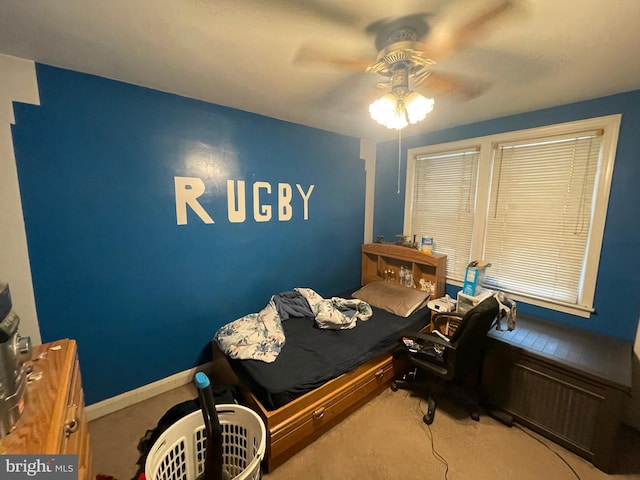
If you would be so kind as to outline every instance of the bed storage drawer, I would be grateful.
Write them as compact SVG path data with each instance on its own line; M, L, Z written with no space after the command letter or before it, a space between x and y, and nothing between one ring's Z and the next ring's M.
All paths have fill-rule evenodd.
M391 383L396 376L407 370L403 359L396 359L389 353L371 361L354 370L331 381L314 391L293 402L280 409L273 411L267 411L254 399L255 404L264 420L269 432L265 467L267 471L271 471L345 418L379 393Z
M296 446L315 438L332 426L349 405L354 401L356 393L355 385L350 384L333 395L301 411L299 415L282 424L276 425L271 431L271 457L278 457L290 451L297 451Z
M395 379L395 371L392 359L390 359L377 367L374 370L369 372L364 376L356 381L355 389L363 395L380 390L381 386L387 386Z

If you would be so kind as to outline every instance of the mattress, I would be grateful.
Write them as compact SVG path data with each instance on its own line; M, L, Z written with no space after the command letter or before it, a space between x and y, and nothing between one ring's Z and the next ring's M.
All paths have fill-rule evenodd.
M313 318L290 318L282 323L286 339L285 344L276 360L272 364L256 360L229 360L231 366L236 374L268 410L274 410L334 378L351 370L369 360L392 350L399 345L399 334L405 330L418 330L428 324L430 319L430 310L425 307L404 318L372 306L373 314L369 320L358 322L355 328L348 330L324 330L317 327ZM339 296L350 297L346 294Z

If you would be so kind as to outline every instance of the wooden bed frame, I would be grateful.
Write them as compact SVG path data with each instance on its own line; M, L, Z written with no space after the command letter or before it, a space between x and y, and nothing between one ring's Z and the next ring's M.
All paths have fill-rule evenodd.
M394 358L392 354L386 354L369 361L355 369L332 380L276 410L267 410L262 404L237 378L231 369L224 354L214 342L213 347L214 356L213 363L216 382L236 385L242 392L244 403L258 413L264 421L267 432L267 446L263 466L265 472L270 472L370 400L380 393L398 376L406 372L407 366L401 358Z
M397 358L390 352L371 360L275 410L267 410L255 396L245 387L232 370L224 354L213 341L213 369L217 383L235 384L242 393L246 405L255 410L264 421L267 431L267 447L263 464L265 472L270 472L384 390L393 380L407 371L408 365L402 357ZM401 266L412 270L416 286L422 278L436 284L436 297L444 294L446 255L427 255L406 247L388 244L368 244L362 247L362 284L382 279L385 270L394 269L398 272Z

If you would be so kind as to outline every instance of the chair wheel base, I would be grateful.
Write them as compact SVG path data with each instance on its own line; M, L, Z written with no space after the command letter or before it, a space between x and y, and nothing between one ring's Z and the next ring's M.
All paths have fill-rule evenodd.
M429 397L427 412L423 415L423 420L425 424L430 425L433 423L435 415L436 407L435 400L431 397L430 399Z
M431 415L428 413L426 413L423 417L423 422L428 425L430 425L433 423L434 419L433 415Z

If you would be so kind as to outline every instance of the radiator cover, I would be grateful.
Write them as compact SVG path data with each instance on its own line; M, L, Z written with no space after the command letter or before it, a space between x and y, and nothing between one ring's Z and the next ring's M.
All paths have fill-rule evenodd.
M610 472L614 465L615 443L620 420L623 392L587 375L582 375L550 360L540 358L523 349L515 348L494 340L489 340L483 367L482 386L485 399L493 408L498 408L511 414L516 421L536 431L589 460L602 470Z
M603 397L592 392L584 390L574 383L569 383L545 374L525 365L515 364L511 370L511 383L510 394L504 401L504 407L529 421L549 430L582 448L589 450L593 439L598 409Z

